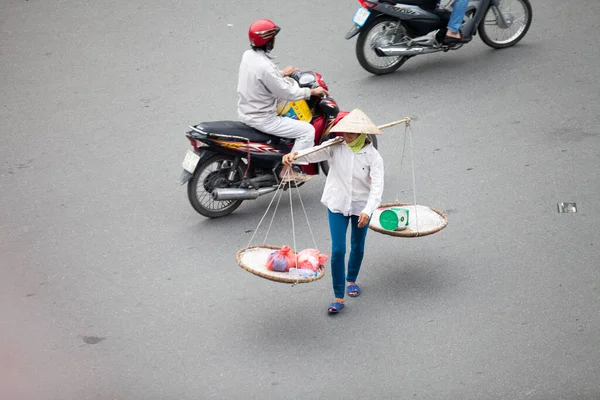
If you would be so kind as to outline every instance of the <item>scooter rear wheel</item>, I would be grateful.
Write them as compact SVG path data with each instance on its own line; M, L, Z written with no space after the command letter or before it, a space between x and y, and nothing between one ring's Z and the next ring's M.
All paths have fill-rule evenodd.
M228 178L233 166L233 157L220 154L216 154L198 165L187 187L188 198L193 208L200 214L206 217L211 218L223 217L230 214L240 206L243 200L233 200L217 201L212 198L212 191L216 188L221 188L230 187L231 183ZM236 170L234 180L239 181L243 178L244 170L240 162Z
M378 75L388 74L396 70L408 60L411 56L398 56L382 57L378 56L374 50L375 46L383 46L396 44L403 39L407 35L406 30L400 21L394 18L386 16L380 16L368 22L363 28L359 34L356 44L356 52L357 58L361 66L369 72Z
M501 29L498 25L498 19L493 9L489 8L479 26L478 31L483 42L490 47L498 49L512 46L521 40L527 32L532 22L532 9L529 0L514 0L509 3L505 0L500 2L498 10L505 18L510 26Z

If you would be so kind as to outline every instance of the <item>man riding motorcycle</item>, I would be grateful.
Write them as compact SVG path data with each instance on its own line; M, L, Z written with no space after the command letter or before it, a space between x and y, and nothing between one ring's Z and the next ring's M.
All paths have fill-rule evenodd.
M275 37L281 29L271 21L266 19L260 19L251 24L248 32L250 44L252 48L244 53L240 64L237 90L238 96L238 115L241 121L251 127L265 133L286 138L294 138L295 142L292 151L299 151L313 146L315 130L312 125L304 121L281 117L277 114L276 103L278 99L286 101L308 100L312 96L320 96L329 94L324 88L320 87L311 89L295 86L284 78L293 72L293 67L286 67L282 72L277 68L269 54L274 47ZM285 165L280 174L281 178L303 182L309 180L310 176L293 171Z

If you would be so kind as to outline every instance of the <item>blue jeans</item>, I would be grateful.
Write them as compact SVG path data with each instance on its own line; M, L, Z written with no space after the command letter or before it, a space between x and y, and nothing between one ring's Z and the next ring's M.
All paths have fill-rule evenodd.
M451 13L449 22L447 27L454 33L459 33L466 11L469 0L456 0L454 4L453 3L453 8Z
M358 216L351 216L347 217L340 213L334 213L328 209L328 214L330 230L332 241L331 264L331 270L334 294L336 298L344 298L346 282L356 282L364 254L365 240L368 229L368 224L362 228L358 228ZM346 249L346 235L349 222L351 222L351 248L348 263L348 272L346 277L345 259Z

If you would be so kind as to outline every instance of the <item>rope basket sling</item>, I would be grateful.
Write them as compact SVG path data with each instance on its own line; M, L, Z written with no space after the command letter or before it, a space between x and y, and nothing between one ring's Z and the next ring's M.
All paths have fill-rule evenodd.
M266 265L270 254L275 251L281 250L282 246L274 246L265 244L282 196L286 183L282 181L279 186L258 225L246 248L240 249L236 254L236 261L241 268L255 275L272 281L291 284L308 283L320 280L325 274L324 264L310 276L303 276L299 274L292 274L289 272L281 272L269 270ZM276 197L278 199L262 245L249 246L268 213ZM296 159L305 155L342 142L344 138L334 138L318 146L299 152ZM298 185L295 185L298 195L315 249L318 249L302 199ZM294 220L292 196L290 189L289 194L293 241L293 250L296 251L295 223ZM296 256L296 263L298 259Z
M396 237L420 237L430 235L439 232L447 226L448 220L446 212L417 203L416 194L416 186L414 160L412 166L412 172L414 203L408 203L399 201L381 204L374 212L370 220L369 228L374 231L383 234ZM382 226L380 219L381 215L385 212L389 215L390 211L394 211L395 209L399 209L405 213L407 220L403 227L392 229L387 229ZM404 146L402 154L402 161L404 158L404 152L406 145L406 139L410 130L410 138L411 154L413 154L412 147L412 130L410 124L411 118L407 118L380 126L380 129L394 126L399 124L404 123L405 127L404 134ZM430 172L429 176L431 180Z

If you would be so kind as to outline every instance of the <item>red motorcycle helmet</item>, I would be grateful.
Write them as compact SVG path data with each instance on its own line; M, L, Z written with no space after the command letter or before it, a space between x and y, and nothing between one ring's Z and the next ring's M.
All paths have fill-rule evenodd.
M265 19L259 19L251 24L248 34L251 46L256 47L261 47L268 43L272 39L279 33L280 27L274 24L271 20Z

